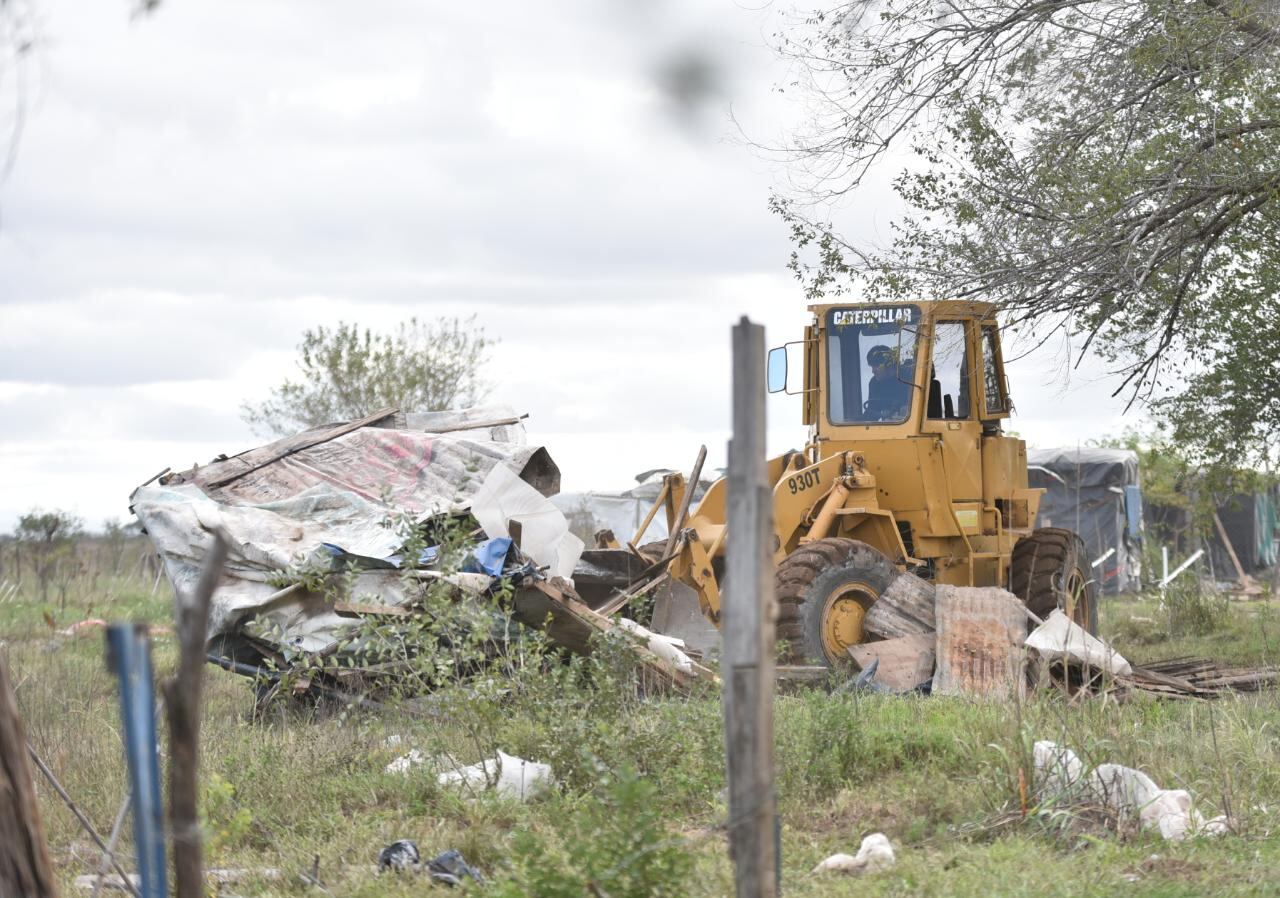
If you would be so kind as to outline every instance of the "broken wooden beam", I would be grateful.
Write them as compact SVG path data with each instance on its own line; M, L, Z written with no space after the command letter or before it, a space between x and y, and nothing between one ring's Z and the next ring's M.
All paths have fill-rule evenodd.
M863 625L866 632L883 639L888 639L916 634L934 633L935 629L935 585L910 573L901 573L871 606L865 617Z
M569 649L582 653L590 652L590 638L597 632L622 634L631 642L636 656L645 668L657 674L683 691L689 691L699 682L717 685L721 682L712 670L690 659L685 670L658 655L626 629L616 625L615 621L593 610L576 598L566 584L534 580L518 590L513 600L515 614L523 623L546 630L553 640Z

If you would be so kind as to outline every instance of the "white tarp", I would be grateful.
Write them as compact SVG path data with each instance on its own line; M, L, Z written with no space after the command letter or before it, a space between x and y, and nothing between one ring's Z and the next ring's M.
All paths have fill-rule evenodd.
M1036 650L1045 661L1066 660L1116 676L1126 676L1132 674L1132 667L1120 654L1073 622L1059 609L1055 609L1044 622L1027 636L1025 645Z
M292 646L312 652L334 644L356 621L334 614L319 597L299 592L266 603L280 590L266 581L274 572L296 565L328 562L327 544L366 558L383 559L399 549L402 538L396 528L384 526L391 516L404 513L421 520L438 513L467 511L490 473L498 469L545 501L521 476L534 480L546 492L558 488L558 473L542 447L527 445L519 423L468 428L467 422L507 421L516 417L508 407L388 417L375 426L330 425L188 471L169 475L134 492L131 506L155 546L175 591L184 595L193 589L214 528L221 528L231 540L229 559L211 607L210 638L228 633L252 613L276 625ZM389 605L405 601L397 570L360 573L353 595L373 594ZM421 426L427 430L398 429L387 424Z
M570 580L584 548L583 541L570 532L566 518L554 504L509 469L502 466L493 466L471 502L471 513L490 538L511 536L508 525L513 521L520 525L519 544L523 553L541 565L549 566L551 574Z

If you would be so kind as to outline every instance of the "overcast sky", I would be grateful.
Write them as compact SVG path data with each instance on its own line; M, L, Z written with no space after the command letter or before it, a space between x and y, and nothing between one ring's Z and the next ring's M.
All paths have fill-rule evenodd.
M562 468L564 489L625 489L640 469L690 466L701 441L720 466L728 427L729 326L743 313L767 325L770 344L796 338L807 319L804 297L785 267L790 248L785 227L766 210L769 190L786 172L739 137L731 115L754 141L773 143L799 113L797 99L773 89L788 78L767 44L791 7L726 0L570 0L468 3L166 0L153 15L137 16L128 0L30 0L36 48L23 67L25 118L15 164L0 188L0 532L31 506L71 509L96 528L107 517L127 518L128 492L166 465L178 469L259 444L237 412L288 375L302 330L343 320L387 328L408 316L473 315L498 342L488 373L495 400L528 412L530 437L547 445ZM1123 411L1095 363L1067 378L1063 345L1055 342L1011 370L1019 415L1011 425L1035 446L1071 444L1120 430ZM884 235L893 212L885 174L840 212L849 232L867 241ZM797 400L775 396L769 403L771 449L801 445ZM0 129L14 124L15 68L5 64Z

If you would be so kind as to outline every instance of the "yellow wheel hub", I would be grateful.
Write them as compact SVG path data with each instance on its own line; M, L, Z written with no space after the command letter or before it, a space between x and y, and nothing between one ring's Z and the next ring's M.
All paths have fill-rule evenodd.
M863 584L842 584L827 597L823 608L821 632L824 651L829 662L834 663L850 660L846 648L862 642L864 637L863 624L867 606L875 599L875 594Z

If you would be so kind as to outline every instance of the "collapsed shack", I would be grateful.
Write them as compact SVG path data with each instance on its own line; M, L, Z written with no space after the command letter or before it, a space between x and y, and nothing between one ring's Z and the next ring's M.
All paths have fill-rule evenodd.
M582 560L584 546L547 498L559 491L559 471L544 447L527 444L521 417L504 407L417 414L388 408L359 420L319 427L240 454L153 479L133 492L130 506L153 543L177 596L187 594L196 583L211 531L222 530L231 544L228 561L210 606L209 661L269 684L285 678L295 691L350 694L398 675L397 665L382 662L367 636L373 627L384 627L402 641L431 633L432 639L406 647L401 659L447 647L448 635L415 627L427 590L442 590L459 603L471 603L489 615L495 648L518 631L512 624L545 629L553 642L577 652L587 652L593 632L618 630L641 664L661 681L684 689L698 679L715 679L707 669L649 637L624 631L586 605L573 586L580 569L586 590L606 596L644 571L644 559Z

